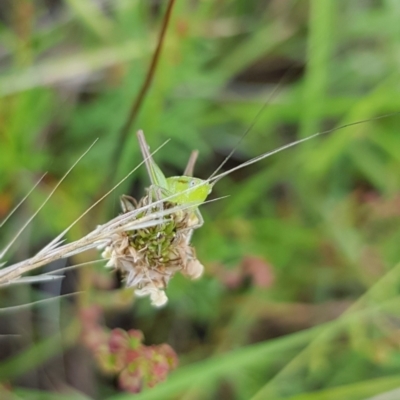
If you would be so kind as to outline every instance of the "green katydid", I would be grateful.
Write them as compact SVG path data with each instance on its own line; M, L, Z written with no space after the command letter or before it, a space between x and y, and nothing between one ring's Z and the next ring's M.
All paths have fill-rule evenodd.
M197 178L192 177L194 164L197 157L197 152L193 152L186 168L183 176L166 177L151 156L149 149L144 136L143 131L138 131L137 135L139 142L141 151L144 158L146 167L152 184L159 188L163 196L167 196L175 195L171 198L171 202L178 204L185 204L193 202L203 203L211 191L212 187L207 181ZM188 189L193 188L193 190Z
M196 217L192 226L193 229L200 227L204 222L198 207L205 202L215 183L222 178L237 170L248 166L289 148L310 140L318 136L322 135L348 127L384 118L389 116L398 114L399 112L394 113L383 115L367 120L363 120L343 125L339 127L317 133L299 140L289 143L278 148L255 157L227 171L217 174L217 173L233 153L235 149L231 152L218 168L208 179L204 180L198 178L192 177L193 167L198 153L193 153L183 176L166 177L153 159L143 133L140 129L137 133L140 147L152 185L150 189L151 195L159 200L166 198L173 203L180 205L187 205L189 209L193 203L193 216ZM249 130L242 136L241 140L248 134Z
M179 205L186 205L195 204L193 211L193 221L192 225L193 229L199 227L203 224L203 219L197 206L204 202L211 191L213 184L201 179L192 177L194 165L197 157L197 151L193 151L188 163L183 176L166 177L151 156L143 131L139 130L137 133L140 147L152 185L151 191L153 191L152 196L158 199L168 197L168 200Z

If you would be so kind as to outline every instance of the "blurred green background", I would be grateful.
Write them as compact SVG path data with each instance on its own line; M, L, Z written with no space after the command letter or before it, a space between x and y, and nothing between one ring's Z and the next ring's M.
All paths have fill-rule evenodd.
M176 0L151 85L126 139L120 133L148 72L168 3L164 0L0 0L0 218L4 218L46 170L46 178L7 224L0 228L0 243L3 248L73 163L97 137L99 141L65 180L46 206L8 254L8 262L23 260L34 254L142 160L134 132L143 128L152 149L171 139L154 157L167 175L181 175L192 148L201 151L194 175L206 179L235 146L245 131L251 129L224 168L231 168L257 155L319 131L362 120L370 121L327 134L230 175L217 185L211 197L230 196L202 207L205 225L194 234L193 243L206 271L198 282L175 276L167 291L169 302L164 309L152 309L147 298L138 299L99 263L68 272L61 283L7 287L0 290L0 380L9 398L50 399L127 399L113 375L101 372L94 355L85 347L79 335L83 311L95 307L101 310L101 327L142 330L146 345L167 343L179 354L179 366L165 382L134 397L138 399L375 399L377 394L388 392L386 399L399 399L400 375L400 224L400 114L369 120L400 111L400 3L395 0L204 0L192 1ZM69 232L68 240L75 240L119 213L119 195L129 194L139 199L150 182L143 167ZM69 265L100 258L95 252L68 260ZM44 299L51 300L27 308L6 308ZM69 293L78 293L66 299L57 296ZM62 262L41 271L65 266Z

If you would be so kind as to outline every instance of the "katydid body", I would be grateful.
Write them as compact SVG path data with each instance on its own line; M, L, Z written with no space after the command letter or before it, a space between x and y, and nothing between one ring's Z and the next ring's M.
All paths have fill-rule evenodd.
M152 185L150 188L150 195L158 200L166 198L171 202L180 205L188 205L190 210L190 204L193 204L193 229L200 227L204 221L198 207L206 200L212 189L212 185L205 180L188 176L175 176L166 178L165 176L153 159L143 133L143 131L138 131L137 136L139 141L140 147ZM195 161L197 156L197 152L193 152L185 171L188 175L192 174Z

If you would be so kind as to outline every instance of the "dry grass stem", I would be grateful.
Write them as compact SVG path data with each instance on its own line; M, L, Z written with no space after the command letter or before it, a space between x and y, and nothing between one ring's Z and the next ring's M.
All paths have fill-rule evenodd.
M137 208L118 216L107 223L99 226L87 235L76 241L62 245L60 241L54 243L50 246L47 246L37 254L31 258L6 267L0 270L0 284L5 284L13 282L17 280L25 273L33 270L56 260L69 257L90 249L101 247L105 247L115 235L120 235L126 232L134 232L162 224L167 221L168 216L174 213L182 210L183 206L175 206L171 208L162 209L159 205L163 202L156 202L154 206L150 207L150 205Z

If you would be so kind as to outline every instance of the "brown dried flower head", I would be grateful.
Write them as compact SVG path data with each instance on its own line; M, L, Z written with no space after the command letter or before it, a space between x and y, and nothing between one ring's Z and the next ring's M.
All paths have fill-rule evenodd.
M150 296L151 302L154 306L163 306L168 300L164 290L167 286L169 281L176 272L180 272L192 279L200 278L205 267L197 260L195 250L190 244L190 238L197 221L192 210L183 207L165 217L164 222L151 227L129 231L123 231L113 234L107 243L101 257L109 260L106 266L120 270L124 276L127 287L134 287L136 296ZM133 198L128 196L122 196L121 203L123 211L127 212L151 205L151 196L146 196L138 202ZM139 213L138 218L150 213L155 213L177 207L173 203L166 201L155 203L153 207L147 207L143 214Z

